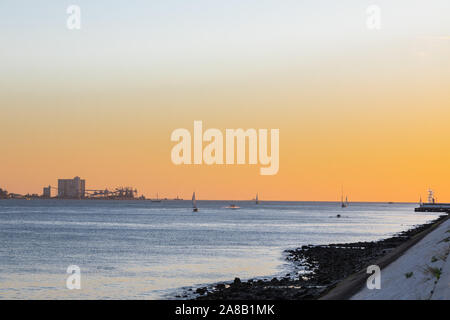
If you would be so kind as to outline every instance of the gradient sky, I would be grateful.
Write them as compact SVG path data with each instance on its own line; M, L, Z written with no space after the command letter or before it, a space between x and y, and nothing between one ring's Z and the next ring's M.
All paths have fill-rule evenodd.
M83 177L90 189L132 185L147 196L189 197L194 189L200 199L248 199L259 193L261 199L286 200L338 200L342 184L352 201L418 201L420 194L425 199L428 186L434 188L439 201L450 201L450 25L448 0L415 1L313 0L145 1L35 1L1 0L0 5L0 131L2 138L0 160L0 187L16 193L41 193L44 185L56 185L57 178ZM192 128L194 120L202 120L205 128L280 128L280 170L276 176L259 176L259 166L174 166L170 159L170 133L177 128ZM66 9L71 3L81 6L82 30L72 32L66 28ZM381 7L382 30L376 31L366 29L366 8L373 3Z

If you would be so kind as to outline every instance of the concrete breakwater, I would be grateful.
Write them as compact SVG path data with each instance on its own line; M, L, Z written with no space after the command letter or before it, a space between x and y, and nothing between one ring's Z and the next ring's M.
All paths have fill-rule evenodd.
M296 271L277 278L242 281L237 277L233 282L220 283L207 287L203 287L189 290L196 295L196 299L202 300L225 299L248 299L265 300L280 299L284 300L305 299L348 299L363 286L368 276L365 269L370 265L377 264L383 267L396 259L408 248L412 246L448 218L448 214L440 217L432 222L422 225L383 240L370 242L362 242L322 245L310 245L286 251L286 259L294 265Z

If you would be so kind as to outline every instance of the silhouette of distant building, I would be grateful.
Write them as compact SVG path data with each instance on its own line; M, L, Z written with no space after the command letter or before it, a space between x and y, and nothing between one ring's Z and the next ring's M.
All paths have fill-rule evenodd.
M0 199L7 199L9 196L7 191L2 189L1 187L0 190Z
M58 197L61 198L67 198L80 199L85 197L85 180L81 179L79 178L81 177L76 177L72 179L58 179Z
M43 190L43 197L46 198L51 198L51 186L47 186L49 187L44 187Z

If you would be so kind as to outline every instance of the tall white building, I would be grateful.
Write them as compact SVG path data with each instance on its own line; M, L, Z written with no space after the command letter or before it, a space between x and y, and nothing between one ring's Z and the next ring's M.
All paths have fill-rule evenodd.
M80 179L80 177L76 177L72 179L58 179L58 197L63 198L69 198L80 199L85 197L85 180Z

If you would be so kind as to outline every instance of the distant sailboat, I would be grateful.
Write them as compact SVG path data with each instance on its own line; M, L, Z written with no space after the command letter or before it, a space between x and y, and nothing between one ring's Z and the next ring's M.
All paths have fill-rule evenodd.
M258 198L258 194L256 194L255 203L257 204L261 203L260 202Z
M193 213L194 212L198 212L197 204L195 194L195 193L194 191L192 198Z
M348 207L348 198L346 195L345 199L345 203L344 200L344 196L343 189L342 187L341 200L341 207L344 208Z
M160 202L163 200L159 199L158 192L156 195L156 199L151 199L151 202Z

